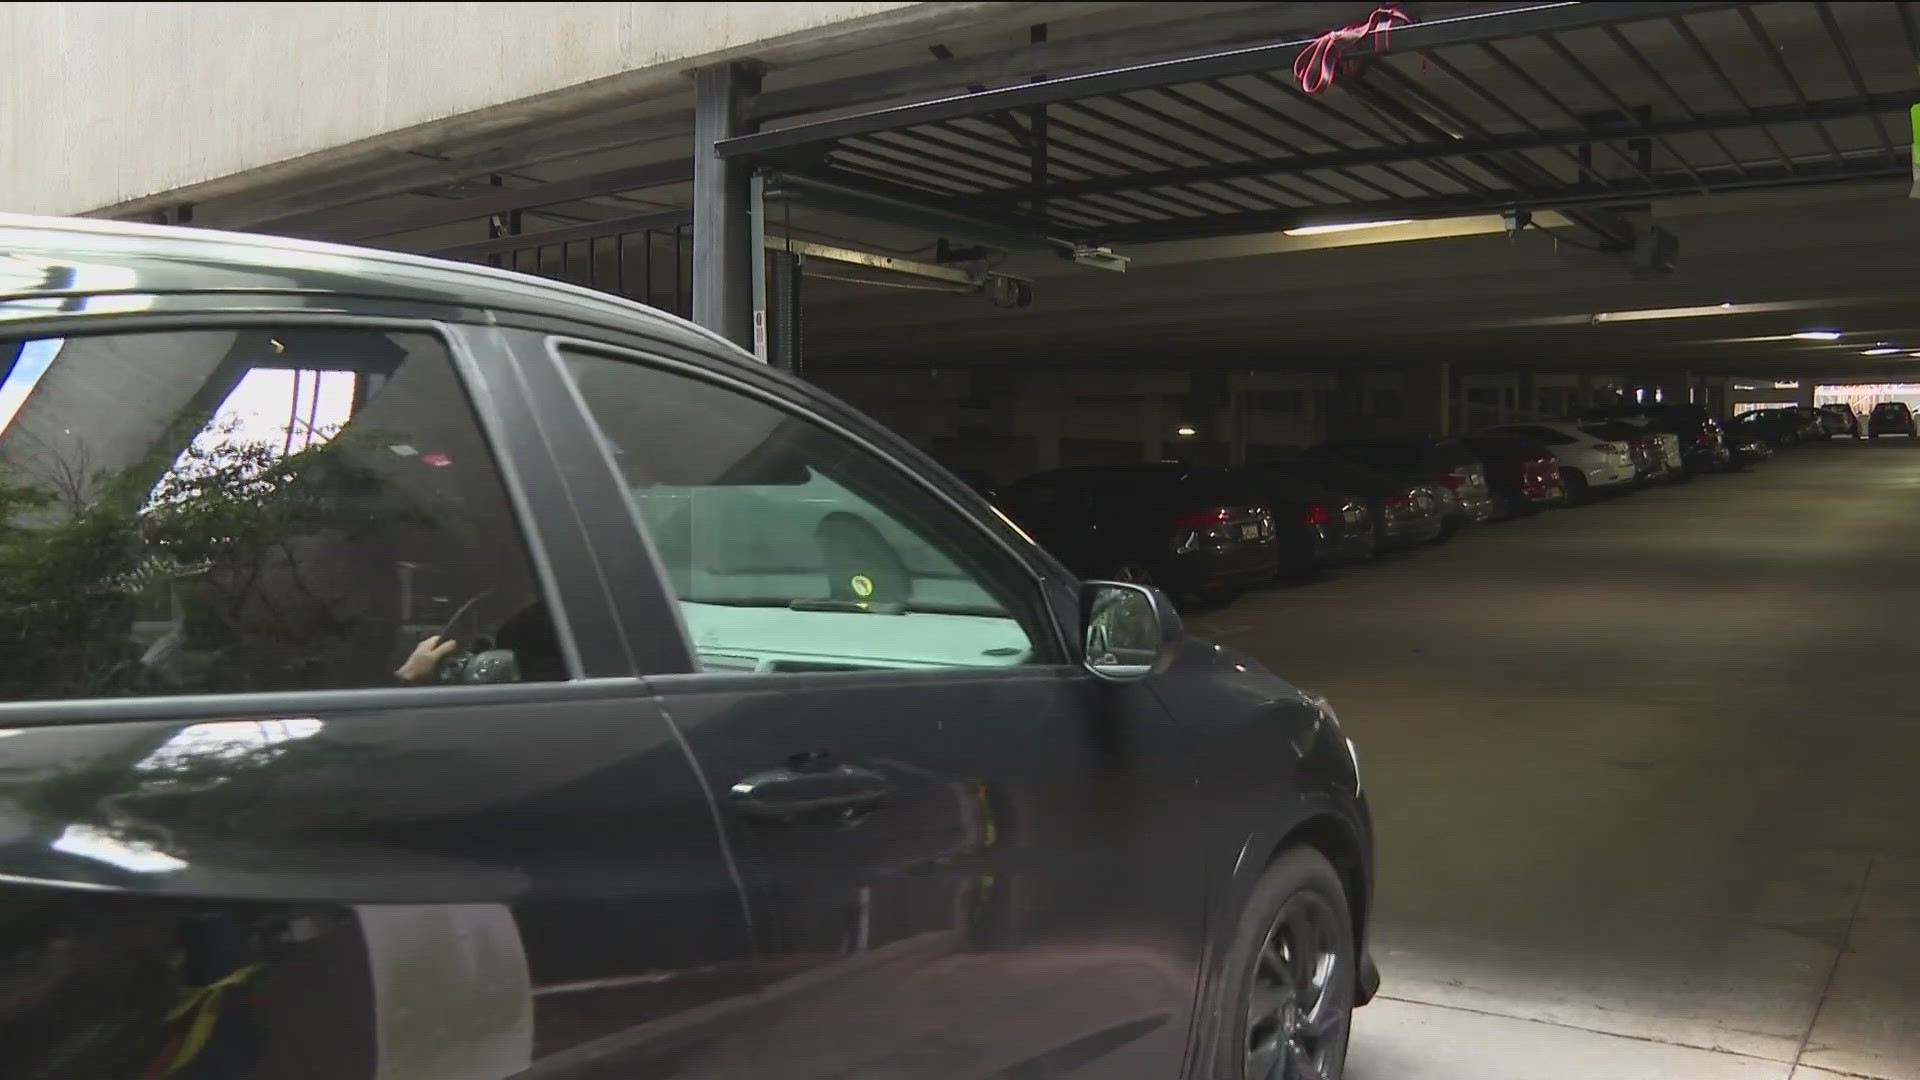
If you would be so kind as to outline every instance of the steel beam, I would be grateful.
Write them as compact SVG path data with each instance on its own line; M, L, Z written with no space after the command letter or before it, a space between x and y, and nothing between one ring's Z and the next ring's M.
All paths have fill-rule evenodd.
M275 234L341 240L362 240L480 219L497 213L529 209L641 189L684 183L693 177L693 161L677 160L629 167L521 188L502 189L479 197L416 205L329 228L320 220L309 225L278 223L270 227Z
M754 349L753 302L754 264L764 256L754 243L750 165L720 157L715 151L720 142L743 135L748 127L748 109L760 86L760 72L749 65L734 63L705 68L695 71L696 98L694 151L692 320L749 350Z
M1011 250L1057 254L1063 241L1071 241L1078 231L1020 215L970 212L968 208L922 191L828 168L807 174L781 173L768 195L792 198L805 206L866 218Z
M434 249L424 253L451 259L464 259L555 244L562 244L650 230L665 230L691 222L690 210L672 209L605 219L550 230L505 236Z
M1183 58L1198 50L1216 50L1230 41L1264 42L1292 28L1283 24L1293 21L1302 32L1326 17L1310 10L1288 12L1289 4L1257 4L1246 10L1139 26L944 60L938 63L855 75L814 85L769 92L754 106L753 117L762 122L866 104L937 94L972 85L1027 82L1040 71L1071 74L1169 58Z
M1043 192L1054 199L1244 178L1430 161L1440 159L1556 149L1605 140L1695 134L1788 123L1868 117L1904 110L1913 102L1911 92L1885 92L1861 97L1811 103L1805 106L1793 103L1639 124L1625 123L1551 132L1509 134L1412 145L1391 145L1324 154L1278 157L1049 184ZM993 201L1023 202L1033 197L1029 188L1011 188Z
M1252 234L1380 216L1417 220L1496 213L1513 208L1548 210L1582 206L1609 205L1701 195L1702 185L1683 172L1654 173L1650 182L1627 180L1606 184L1587 182L1550 189L1497 192L1481 195L1356 203L1339 216L1326 212L1265 212L1139 223L1101 230L1097 239L1104 244L1143 243ZM1744 175L1727 168L1696 170L1709 194L1717 194L1850 181L1876 180L1910 176L1907 162L1889 162L1876 152L1874 157L1836 166L1829 161L1782 166L1748 167Z
M861 113L723 140L716 148L722 157L766 164L792 163L816 156L829 144L851 136L1119 93L1289 68L1297 54L1315 40L1307 38L1065 77ZM1396 30L1392 39L1395 52L1407 52L1536 34L1565 31L1744 6L1736 2L1631 2L1579 3L1570 0L1427 21Z

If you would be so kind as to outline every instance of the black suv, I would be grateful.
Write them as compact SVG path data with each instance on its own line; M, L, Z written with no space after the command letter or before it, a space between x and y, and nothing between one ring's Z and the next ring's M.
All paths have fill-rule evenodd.
M1163 596L1139 585L1076 581L970 489L875 423L689 324L604 294L481 267L235 234L0 216L0 964L7 1076L245 1078L775 1076L1008 1076L1076 1069L1103 1076L1340 1075L1352 1008L1378 984L1365 947L1373 878L1370 819L1352 746L1330 707L1232 650L1189 640Z
M1910 437L1917 437L1915 415L1905 402L1890 401L1876 404L1870 413L1866 436L1871 440L1883 434L1901 434Z

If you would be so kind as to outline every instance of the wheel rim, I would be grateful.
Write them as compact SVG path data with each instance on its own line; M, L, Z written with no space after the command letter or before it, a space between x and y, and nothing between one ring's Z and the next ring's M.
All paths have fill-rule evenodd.
M1340 990L1343 981L1334 913L1328 901L1316 893L1302 892L1290 897L1275 918L1258 955L1249 989L1246 1028L1246 1080L1334 1080L1341 1062L1347 1014Z

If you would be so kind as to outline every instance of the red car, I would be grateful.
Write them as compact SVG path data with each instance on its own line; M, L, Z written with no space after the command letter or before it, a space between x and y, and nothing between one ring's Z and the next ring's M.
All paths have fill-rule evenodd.
M1488 485L1503 516L1510 517L1566 502L1566 494L1557 459L1543 446L1520 437L1481 434L1460 441L1482 461Z

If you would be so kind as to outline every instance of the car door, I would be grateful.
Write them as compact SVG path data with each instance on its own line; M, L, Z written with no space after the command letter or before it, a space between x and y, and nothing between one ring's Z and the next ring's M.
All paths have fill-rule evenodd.
M1070 1075L1163 1078L1178 1075L1187 1052L1208 901L1202 836L1214 818L1199 796L1190 747L1147 682L1117 686L1089 675L1068 643L1076 613L1059 610L1018 536L918 455L848 411L737 359L659 349L645 356L581 342L556 342L554 356L619 473L677 602L668 609L634 606L629 633L687 641L691 663L653 672L648 680L713 790L746 887L770 985L759 1008L732 1033L768 1074L788 1077ZM646 559L639 531L627 550Z
M0 685L0 1037L10 1078L167 1077L189 1080L491 1080L538 1069L545 1076L745 1073L723 1041L702 1037L753 977L746 908L686 753L636 666L546 443L528 422L495 331L433 322L270 311L265 296L244 316L18 318L0 341ZM458 654L417 684L395 676L418 640L456 638ZM119 294L113 312L141 309Z

